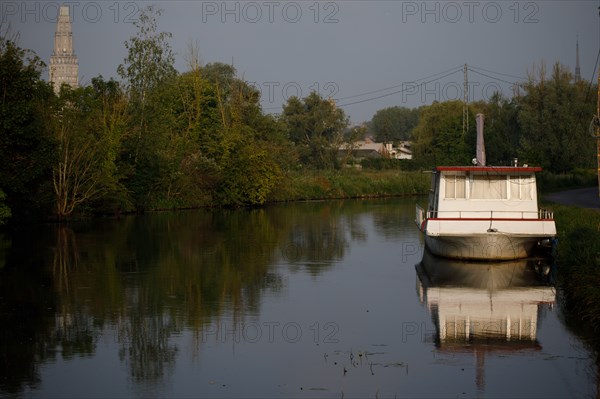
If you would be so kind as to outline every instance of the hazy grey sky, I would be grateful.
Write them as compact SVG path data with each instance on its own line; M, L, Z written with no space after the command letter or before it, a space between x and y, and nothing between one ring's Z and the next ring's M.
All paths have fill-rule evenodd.
M313 0L195 1L11 1L3 0L0 4L0 20L3 33L9 25L12 32L19 32L19 46L33 50L49 64L59 4L71 6L75 51L79 59L81 83L87 84L93 76L117 77L116 69L127 54L123 44L135 32L132 23L142 8L153 3L164 10L158 29L173 33L172 46L177 55L176 68L181 71L186 70L185 57L189 42L197 42L203 63L216 62L234 63L239 75L261 89L263 109L277 114L286 99L293 95L307 96L313 89L336 99L355 123L369 120L378 109L396 105L411 107L462 97L463 76L462 65L469 64L469 91L471 100L487 99L496 89L508 96L512 94L511 84L543 60L550 66L558 61L575 71L575 43L578 35L582 78L591 80L600 43L599 1L317 1Z

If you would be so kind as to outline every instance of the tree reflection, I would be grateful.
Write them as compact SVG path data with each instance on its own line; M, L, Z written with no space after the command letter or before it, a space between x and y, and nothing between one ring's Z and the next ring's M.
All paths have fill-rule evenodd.
M284 289L284 280L277 267L282 264L294 270L317 276L344 258L351 242L366 240L368 231L361 217L371 211L360 201L342 201L299 204L250 210L205 210L122 217L118 220L98 219L66 225L37 226L14 236L12 245L5 252L6 266L0 269L0 325L14 327L2 329L0 338L0 392L18 392L27 384L33 385L39 381L38 366L45 361L60 356L64 359L92 355L97 351L100 337L113 331L117 338L120 358L135 383L159 383L173 373L177 357L182 355L177 338L189 330L196 339L206 326L217 325L224 318L234 318L233 326L242 325L248 315L258 315L264 294L276 295ZM199 356L201 340L197 339L197 349L191 356ZM3 246L0 242L0 259Z
M387 238L391 238L406 237L406 231L399 226L414 226L414 202L400 202L389 200L387 200L394 204L393 211L390 211L389 207L382 207L381 210L375 209L373 212L373 217L375 226L378 232ZM412 229L416 236L418 236L418 230Z
M119 339L121 346L119 353L120 359L127 364L132 377L136 382L161 380L166 368L169 374L173 371L177 351L177 347L169 342L169 338L176 328L172 320L166 315L155 315L145 316L143 312L132 313L132 314L119 325Z
M330 267L337 261L341 260L344 256L345 251L349 245L347 238L348 224L344 222L342 215L342 208L343 202L324 202L304 207L302 215L293 219L293 224L289 227L282 251L283 258L290 264L292 271L304 270L315 277L324 270Z
M53 232L55 243L49 268L58 302L49 342L66 357L94 353L98 336L106 328L116 328L121 360L126 364L134 381L158 381L173 371L178 349L171 337L185 329L200 331L204 324L219 318L226 313L242 318L248 313L257 312L262 292L267 289L274 291L281 290L281 278L270 270L283 232L275 228L263 210L242 211L188 212L158 214L147 217L128 217L119 222L97 221L70 226L58 225Z
M0 396L4 393L15 394L21 391L24 386L36 387L40 382L39 367L41 362L52 357L52 353L48 351L56 298L48 275L38 273L36 267L47 254L40 251L32 252L30 244L40 237L36 233L25 235L21 232L15 232L12 242L3 239L0 245L4 250L2 254L5 267L0 269ZM40 240L43 245L48 243Z

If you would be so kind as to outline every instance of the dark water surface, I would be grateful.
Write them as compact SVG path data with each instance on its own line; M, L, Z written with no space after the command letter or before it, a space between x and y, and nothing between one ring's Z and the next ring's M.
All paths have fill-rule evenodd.
M413 200L374 200L307 203L275 206L257 210L206 210L125 217L119 220L100 220L67 226L37 226L0 239L0 396L51 397L409 397L593 397L597 391L596 370L585 345L564 326L555 291L539 273L544 268L529 262L475 265L436 259L423 252L421 239L414 223Z

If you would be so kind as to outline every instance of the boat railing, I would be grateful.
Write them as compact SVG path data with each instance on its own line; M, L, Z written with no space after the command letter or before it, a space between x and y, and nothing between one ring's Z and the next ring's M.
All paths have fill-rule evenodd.
M501 219L534 220L553 220L553 212L545 209L541 209L537 211L463 211L428 211L425 213L421 207L417 206L417 216L416 220L419 226L420 226L426 214L426 220L427 219Z
M553 211L541 208L538 212L538 218L544 220L552 220L554 219L553 215Z

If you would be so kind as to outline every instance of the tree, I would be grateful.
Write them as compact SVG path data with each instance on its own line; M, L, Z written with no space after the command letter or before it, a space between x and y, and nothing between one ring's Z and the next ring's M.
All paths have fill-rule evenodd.
M467 147L467 137L463 137L462 130L462 101L450 101L441 103L435 102L429 106L421 108L419 122L413 131L413 153L415 161L425 166L448 165L462 165L469 164L474 152Z
M515 99L506 99L496 92L487 103L482 102L478 103L470 104L471 116L480 112L484 114L484 131L486 151L487 165L511 165L514 158L518 156L519 146L519 142L521 135L521 130L518 120L518 106ZM473 148L473 154L476 147L476 137L472 129L467 142L468 148ZM469 126L474 126L474 120L470 119Z
M218 191L220 202L229 205L261 205L265 203L268 195L277 183L281 176L281 169L275 159L275 151L268 151L274 148L274 142L270 141L276 134L275 125L270 117L263 115L259 106L260 93L255 89L244 82L235 79L226 91L230 93L227 99L223 97L217 84L218 106L221 116L223 137L222 144L223 152L218 161L223 176L223 180Z
M153 91L147 106L149 125L142 153L137 165L136 184L132 186L137 197L138 206L162 207L191 206L201 205L211 196L210 192L219 180L214 154L219 151L205 151L204 144L213 149L218 146L206 133L210 131L214 137L218 135L219 127L213 88L202 76L200 68L181 74L167 84L163 84Z
M370 129L378 142L390 143L394 142L410 140L412 131L418 122L418 109L411 109L404 107L400 107L396 106L383 109L376 112L369 124Z
M174 67L174 56L169 41L172 36L170 32L158 32L158 19L163 11L152 6L148 6L140 12L139 19L133 24L138 30L137 34L124 43L129 55L124 59L124 63L119 65L117 71L120 77L126 81L132 107L138 123L138 141L144 134L146 127L146 109L149 93L162 83L174 77L177 73Z
M189 61L190 70L160 84L149 94L146 107L148 124L137 161L135 178L128 181L139 208L158 208L191 207L209 204L230 205L262 205L280 177L281 169L276 157L283 145L280 125L270 116L264 115L260 107L260 92L235 76L235 69L228 65L217 63L202 67L194 54Z
M15 217L23 217L35 212L42 212L51 202L51 188L49 184L55 147L48 126L50 104L54 96L50 85L40 79L45 64L33 52L19 48L13 41L0 37L0 158L0 188L6 195L6 205Z
M55 197L55 214L59 220L67 219L81 206L104 200L104 205L110 207L114 211L130 208L126 191L120 180L117 164L117 158L126 124L126 99L117 82L113 80L105 81L100 77L92 79L92 85L75 89L65 86L61 88L52 124L58 149L56 162L52 169L52 179Z
M282 120L287 129L289 138L299 150L301 162L319 168L330 168L337 165L337 153L344 140L343 134L349 123L348 119L342 109L336 107L334 101L323 99L317 92L313 92L302 100L296 97L291 97L285 105L283 111Z
M95 205L98 210L106 212L110 211L117 212L131 210L132 206L131 199L123 182L124 176L120 168L119 159L121 154L123 141L127 135L128 119L128 100L120 84L112 78L107 81L101 76L93 78L91 82L93 109L93 113L87 116L95 130L96 143L101 149L102 184L104 188L104 194Z
M526 94L519 98L519 121L522 131L520 158L527 162L537 164L551 171L561 173L577 168L593 167L595 147L590 142L588 130L590 115L595 114L595 101L588 97L589 90L584 83L573 83L573 76L566 67L557 63L553 66L552 73L549 79L546 75L546 68L544 64L540 65L537 71L535 65L528 81L524 86Z
M153 136L157 129L152 129L149 120L153 116L147 109L152 106L153 97L157 98L156 92L162 90L167 83L172 83L177 76L177 72L174 67L174 57L169 40L172 36L170 32L158 32L158 20L163 11L152 6L148 6L140 12L139 20L133 24L138 30L135 36L131 37L125 44L128 54L117 70L120 77L125 80L127 92L129 97L129 119L128 130L123 143L123 157L120 161L123 170L126 174L126 185L132 193L135 203L139 208L148 205L148 201L154 185L159 177L160 168L157 151L160 149L161 139Z

